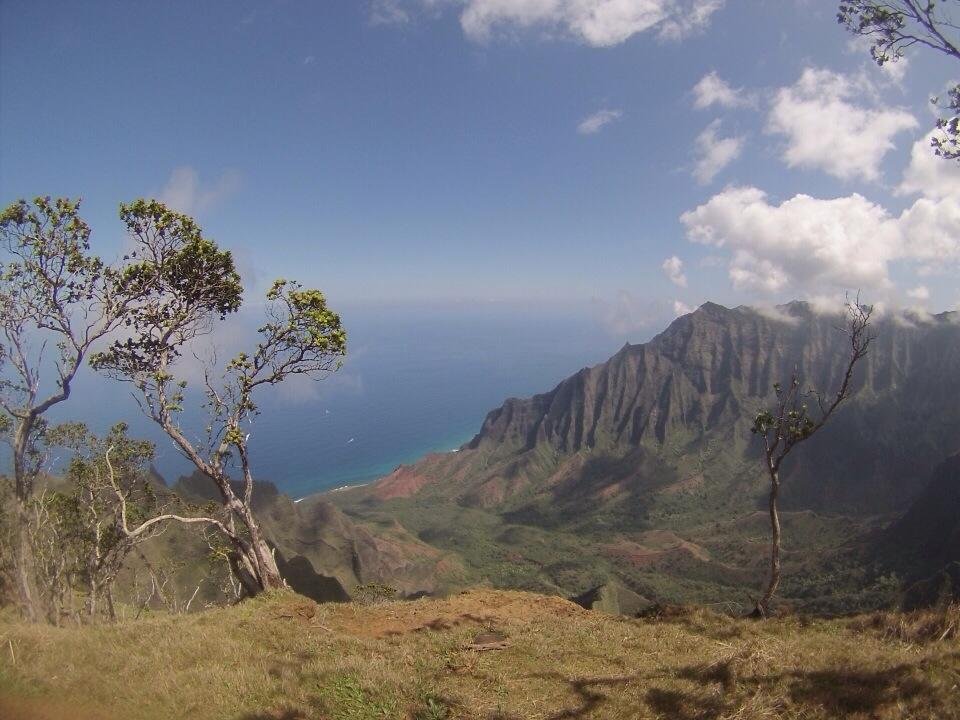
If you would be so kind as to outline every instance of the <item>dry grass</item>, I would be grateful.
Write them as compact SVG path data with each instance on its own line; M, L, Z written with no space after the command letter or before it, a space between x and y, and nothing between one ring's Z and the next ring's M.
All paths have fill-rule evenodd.
M629 620L586 611L562 600L517 592L475 590L444 600L320 606L285 592L230 608L181 617L158 617L114 626L58 629L24 625L0 618L0 717L123 720L173 718L271 720L408 718L412 720L475 719L648 718L757 720L771 718L960 718L960 646L945 610L939 625L916 614L829 621L792 618L761 623L725 618L702 610L668 613L657 619ZM467 648L474 635L494 629L509 637L507 649L478 653ZM900 619L904 631L889 632Z
M960 637L960 604L953 603L937 608L915 611L907 613L877 612L851 621L851 627L860 630L872 630L887 638L895 639L910 643L927 643L933 641L939 642Z

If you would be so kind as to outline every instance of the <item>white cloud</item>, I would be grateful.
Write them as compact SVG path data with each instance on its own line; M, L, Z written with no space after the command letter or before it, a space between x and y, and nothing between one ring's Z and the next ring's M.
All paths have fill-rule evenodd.
M680 287L687 287L687 278L683 272L683 262L678 256L672 256L664 261L661 268L672 283Z
M729 251L727 270L735 288L766 293L793 292L829 294L849 289L862 289L876 298L894 288L889 273L891 264L900 261L919 265L921 270L949 270L960 265L960 198L920 199L897 217L858 194L832 199L820 199L800 194L778 205L770 204L764 191L751 187L731 187L714 196L708 202L680 216L689 240Z
M856 195L826 201L800 194L778 206L769 203L764 192L755 187L727 189L681 217L689 238L695 242L728 249L732 254L729 264L729 275L736 288L772 293L799 287L809 292L822 288L887 287L889 283L887 263L899 253L899 235L897 225L882 208Z
M927 301L930 297L930 290L925 286L921 285L907 291L907 296L918 301Z
M681 301L677 300L673 300L673 309L675 316L680 317L678 316L686 315L692 313L694 309Z
M858 178L870 181L880 180L879 166L887 152L894 148L893 139L899 133L917 126L917 119L906 110L854 104L873 89L865 81L823 69L806 68L795 85L778 89L768 116L767 131L784 137L788 140L782 157L789 167L819 168L843 180Z
M720 119L714 121L696 138L696 148L699 158L694 168L693 175L700 184L709 184L718 173L741 154L744 144L744 138L740 136L720 138L717 134L720 124Z
M188 215L197 215L213 207L237 191L241 183L241 177L237 171L229 170L223 173L213 184L208 186L201 183L198 173L193 167L181 166L173 170L167 183L157 198L173 209Z
M675 13L672 17L664 22L659 31L659 37L669 40L680 40L692 35L704 32L708 27L713 14L723 8L725 0L695 0L686 12Z
M775 305L762 304L752 305L752 309L758 314L766 318L775 322L793 325L799 324L800 319L797 315L792 315Z
M894 84L901 85L904 78L909 68L909 58L905 55L896 60L884 63L880 68Z
M467 36L476 41L484 42L500 32L516 29L540 29L552 35L567 36L596 47L607 47L619 44L636 34L653 29L666 39L679 39L706 28L713 14L723 6L723 0L466 0L460 23Z
M601 109L584 119L578 126L577 131L581 134L593 134L598 132L605 126L610 123L621 118L623 114L621 110Z
M906 253L909 258L921 263L922 274L936 274L953 271L960 262L960 195L936 200L921 198L900 215L899 225L904 235Z
M734 108L750 104L752 101L742 88L735 89L719 76L715 70L702 77L694 87L692 91L694 96L694 107L698 109L706 109L715 104L725 108Z
M935 129L914 143L911 151L910 162L896 193L905 195L916 194L935 199L951 197L960 198L960 163L945 160L935 155L930 141L938 131Z

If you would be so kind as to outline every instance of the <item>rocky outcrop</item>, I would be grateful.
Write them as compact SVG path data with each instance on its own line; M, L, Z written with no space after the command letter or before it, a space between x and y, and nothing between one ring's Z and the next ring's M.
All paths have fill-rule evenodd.
M421 592L435 592L448 576L456 575L459 565L444 553L418 540L398 524L374 532L349 518L323 496L315 495L296 502L279 492L271 482L257 482L253 496L254 509L271 545L289 571L299 585L294 588L310 597L343 601L355 585L373 582L393 586L403 595ZM215 500L213 484L198 472L179 480L173 489L182 497L195 500Z

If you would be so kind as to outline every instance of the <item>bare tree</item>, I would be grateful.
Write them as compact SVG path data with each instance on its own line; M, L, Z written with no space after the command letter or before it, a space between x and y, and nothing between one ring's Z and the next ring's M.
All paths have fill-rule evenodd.
M92 620L102 616L116 620L113 590L117 577L130 555L148 540L164 532L171 521L215 527L220 523L215 518L183 516L169 512L172 506L183 504L174 495L159 496L150 481L147 464L155 452L151 443L128 438L126 425L118 422L103 439L93 436L82 423L69 423L51 428L45 438L48 443L71 449L74 453L61 484L37 494L29 503L32 518L28 527L35 565L37 591L49 623L58 624L65 618Z
M795 369L786 388L779 383L774 385L777 403L773 410L761 410L755 418L751 430L763 439L763 459L770 483L768 503L771 532L770 574L765 591L755 605L753 616L762 618L768 616L771 602L778 588L781 578L781 529L778 506L780 486L780 472L783 461L797 445L810 438L824 426L843 402L850 396L852 379L857 363L866 356L873 337L870 330L871 306L861 305L858 297L855 301L846 303L848 326L842 330L849 340L849 357L839 388L833 396L826 396L813 389L800 392L801 379ZM816 405L814 409L809 408L807 400Z
M924 47L960 61L960 0L843 0L839 5L837 20L854 34L867 38L871 42L870 55L879 66L899 60L906 50L916 47ZM948 90L947 101L943 104L935 97L932 102L946 112L946 116L938 118L937 124L940 134L934 135L931 142L936 154L946 159L960 160L960 83Z
M43 613L35 593L28 524L32 518L29 506L43 462L42 441L47 425L43 416L53 407L68 400L73 382L91 348L122 323L133 296L120 280L123 273L106 265L89 251L90 228L79 216L79 201L39 197L31 205L21 199L0 212L0 300L0 407L7 414L2 426L13 450L13 494L16 506L13 547L15 573L20 603L29 618L38 619ZM45 373L52 373L53 379L44 379Z
M322 293L279 279L267 294L267 322L259 328L260 340L252 354L242 353L229 362L219 374L211 367L206 367L204 391L208 416L206 439L192 440L181 428L178 419L186 398L187 380L174 374L182 351L211 330L214 318L223 319L241 306L242 287L229 252L218 249L189 217L173 212L157 201L140 200L121 207L121 216L144 261L129 268L126 278L137 289L143 282L150 286L130 316L130 336L91 358L94 366L111 376L134 384L144 412L165 431L179 450L214 484L222 500L223 519L219 526L231 545L230 565L247 595L284 585L275 560L253 511L254 479L249 460L247 424L258 412L253 395L259 388L276 384L294 375L321 376L338 368L345 351L346 337L337 314L328 309ZM239 483L230 480L233 466L241 473Z

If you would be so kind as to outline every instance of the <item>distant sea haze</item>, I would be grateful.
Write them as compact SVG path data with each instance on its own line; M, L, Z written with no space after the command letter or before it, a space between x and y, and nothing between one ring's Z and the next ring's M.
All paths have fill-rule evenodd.
M625 340L607 333L586 308L581 312L523 308L493 304L431 308L354 308L342 312L348 332L348 358L341 370L317 383L301 380L263 392L257 398L261 412L250 426L253 469L258 479L271 481L293 498L342 486L368 482L426 454L453 450L469 440L479 429L486 413L508 397L522 397L545 391L582 367L606 360ZM82 420L99 432L122 419L131 425L131 434L153 440L157 446L156 466L169 484L193 468L140 412L126 385L84 373L73 396L56 418ZM199 438L203 425L197 397L189 397L181 422L188 433Z

